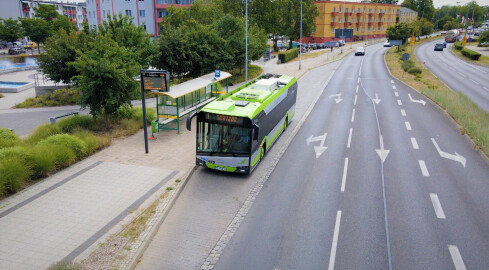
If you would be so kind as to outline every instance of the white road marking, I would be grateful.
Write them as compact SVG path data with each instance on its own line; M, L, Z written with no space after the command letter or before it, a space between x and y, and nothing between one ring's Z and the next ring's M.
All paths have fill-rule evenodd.
M339 231L340 227L341 215L342 211L340 209L337 213L334 231L332 243L331 253L330 254L329 265L328 270L334 270L335 259L337 246L338 240Z
M347 173L348 165L348 158L345 158L345 162L344 167L342 181L341 188L341 192L343 193L345 189Z
M347 146L347 148L350 148L351 141L352 135L352 128L350 128L349 136Z
M404 109L401 109L401 113L403 117L404 116L405 118L406 114L406 113Z
M413 149L419 149L418 143L417 142L415 138L413 137L411 137L411 141L412 143Z
M488 88L484 86L483 87L484 89L489 91L489 88Z
M354 101L354 105L356 105L357 101L357 95L355 95Z
M412 129L410 124L407 120L405 123L405 125L407 130L410 131Z
M356 93L358 93L359 85L357 85L356 89Z
M455 161L460 162L463 166L465 169L466 162L466 158L462 156L456 152L453 152L456 154L450 154L441 150L436 141L434 138L431 138L432 141L437 151L441 157L449 159Z
M399 96L398 92L396 92L394 93L396 97L400 97Z
M401 100L397 100L398 105L401 106L402 106L402 101Z
M425 163L423 160L419 160L418 163L419 161L419 165L422 172L423 176L428 177L430 176Z
M351 122L353 123L354 122L355 114L355 109L353 109Z
M437 195L438 194L432 193L430 193L431 200L436 214L437 218L442 219L446 219L446 217L442 208L441 204Z
M480 84L478 82L472 79L469 80L476 84Z
M466 270L463 260L457 246L453 245L448 245L449 251L453 261L456 270Z
M392 87L395 91L396 90L396 86L394 85L392 85Z
M392 80L391 79L391 83L394 84L394 81Z

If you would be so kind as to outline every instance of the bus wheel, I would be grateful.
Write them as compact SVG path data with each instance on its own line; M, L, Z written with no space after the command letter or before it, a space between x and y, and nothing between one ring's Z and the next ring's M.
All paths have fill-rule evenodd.
M266 143L264 143L263 146L263 151L261 157L262 160L264 156L265 156L266 152Z

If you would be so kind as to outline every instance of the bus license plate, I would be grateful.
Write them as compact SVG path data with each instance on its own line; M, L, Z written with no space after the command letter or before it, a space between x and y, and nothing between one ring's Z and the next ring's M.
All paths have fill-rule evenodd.
M215 169L218 170L222 171L226 171L226 168L222 167L220 167L216 166Z

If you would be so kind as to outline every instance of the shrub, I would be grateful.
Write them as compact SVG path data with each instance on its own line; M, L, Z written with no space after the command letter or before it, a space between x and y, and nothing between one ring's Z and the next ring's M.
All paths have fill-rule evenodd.
M52 144L50 145L43 146L38 145L37 147L46 147L53 153L54 159L54 164L56 169L61 169L66 167L70 165L76 161L76 156L73 150L72 150L68 147L64 145L58 145Z
M47 93L36 97L27 99L23 102L14 106L17 108L43 107L50 106L54 106L73 105L77 104L77 101L80 95L79 90L75 89L58 89L51 93Z
M73 151L78 159L79 159L85 156L87 152L87 148L82 140L72 135L66 134L59 134L50 137L38 143L38 145L42 146L43 145L62 145L67 147Z
M0 193L3 194L14 193L20 190L24 186L26 181L30 175L30 168L26 164L22 158L14 156L8 156L10 157L0 159Z
M459 41L457 42L455 42L454 45L455 49L460 50L461 50L465 47L461 44L463 43Z
M87 154L91 154L100 149L107 146L111 144L111 138L108 136L95 136L92 132L85 130L79 130L72 134L82 140L84 142L87 149Z
M90 115L72 115L74 116L67 117L60 120L55 124L60 128L63 133L71 133L73 132L77 129L86 129L91 130L95 124L95 122L94 118Z
M133 107L132 110L132 118L138 120L138 121L142 121L143 119L142 107ZM147 124L148 124L152 123L150 122L156 119L156 114L153 108L146 108L146 114Z
M113 116L117 119L130 119L132 115L132 109L131 105L127 104L125 104L120 107L119 107Z
M472 60L478 60L480 58L481 54L472 50L465 48L461 50L462 54Z
M48 124L44 124L39 126L29 135L25 141L28 144L35 144L42 140L46 139L48 137L58 134L62 133L62 132L61 128L57 125Z
M30 150L30 152L32 163L33 178L41 178L49 175L55 170L56 166L56 156L51 147L47 145L41 146L37 145Z
M403 64L403 70L406 71L407 71L414 67L414 63L413 61L409 59L410 60L406 60Z
M283 52L281 52L278 54L279 60L283 63L289 62L291 60L295 58L299 55L299 50L298 48L294 48Z
M421 74L422 72L423 71L419 68L417 67L413 67L409 69L408 72L410 74Z
M12 131L8 129L4 128L0 128L0 149L17 145L20 141L19 137Z

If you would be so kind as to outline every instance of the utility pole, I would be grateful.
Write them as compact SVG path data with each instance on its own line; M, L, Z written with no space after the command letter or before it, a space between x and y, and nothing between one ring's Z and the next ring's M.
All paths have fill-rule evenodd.
M246 31L245 54L245 81L247 84L248 80L248 0L246 0Z
M301 70L301 59L302 43L302 0L301 1L301 10L300 27L300 37L299 54L299 70Z

